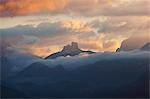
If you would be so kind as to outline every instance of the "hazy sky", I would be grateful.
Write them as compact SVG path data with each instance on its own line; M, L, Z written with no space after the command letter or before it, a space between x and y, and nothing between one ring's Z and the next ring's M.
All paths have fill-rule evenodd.
M85 50L104 51L115 51L120 45L123 40L133 36L137 36L148 37L150 22L150 0L0 0L0 30L3 35L1 35L7 42L11 43L13 47L21 50L22 51L32 53L36 55L42 56L46 56L51 53L56 52L61 49L64 45L68 44L73 41L78 42L80 47Z

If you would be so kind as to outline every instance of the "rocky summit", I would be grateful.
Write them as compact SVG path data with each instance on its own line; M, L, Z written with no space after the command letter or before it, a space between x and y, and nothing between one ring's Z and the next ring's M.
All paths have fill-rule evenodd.
M96 52L89 51L85 51L81 50L78 46L78 43L74 42L72 42L71 45L67 45L63 47L62 51L58 52L57 52L46 57L45 59L52 59L63 56L64 57L69 56L73 56L78 55L82 53L84 53L91 54Z

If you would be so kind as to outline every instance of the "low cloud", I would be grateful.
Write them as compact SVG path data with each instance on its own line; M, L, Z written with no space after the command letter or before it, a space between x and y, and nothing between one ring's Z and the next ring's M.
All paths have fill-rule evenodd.
M102 61L106 61L119 60L117 61L123 60L128 61L126 60L143 59L148 59L148 57L150 53L145 51L135 50L134 51L124 52L125 51L114 53L109 52L101 53L97 53L89 55L79 55L72 57L61 57L54 59L44 59L37 57L33 55L22 53L15 51L12 53L7 54L6 57L7 57L9 62L13 65L11 68L14 71L19 71L27 67L31 64L37 62L39 62L48 66L51 68L55 67L56 66L63 66L63 68L71 70L69 69L72 69L77 68L81 66L87 66L94 63ZM15 50L13 49L8 49L11 50Z

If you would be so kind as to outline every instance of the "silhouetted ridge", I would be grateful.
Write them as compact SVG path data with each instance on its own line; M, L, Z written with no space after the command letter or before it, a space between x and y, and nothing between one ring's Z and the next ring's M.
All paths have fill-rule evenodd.
M51 77L56 76L60 73L64 72L64 68L61 66L57 66L53 68L51 68L44 64L37 62L35 63L34 63L28 66L28 67L21 71L17 74L19 76L16 76L21 78L28 77L48 77L46 76Z
M141 50L150 51L150 42L149 42L145 44L141 49Z
M62 51L58 52L57 52L46 57L45 59L52 59L62 56L66 57L67 56L73 56L81 54L79 53L84 53L91 54L96 52L89 51L85 51L81 50L78 46L78 43L74 42L72 42L71 45L67 45L63 47Z
M150 42L148 42L140 48L137 48L144 51L150 51ZM122 48L118 48L117 47L116 52L124 51ZM134 50L134 49L133 48L133 50Z
M68 45L64 46L63 50L61 51L65 52L70 51L75 52L73 51L81 52L81 51L78 47L78 43L74 42L72 42L71 45Z

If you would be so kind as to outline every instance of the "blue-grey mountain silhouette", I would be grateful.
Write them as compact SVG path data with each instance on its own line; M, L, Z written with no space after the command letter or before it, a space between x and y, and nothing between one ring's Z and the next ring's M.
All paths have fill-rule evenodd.
M10 97L17 98L26 98L24 97L31 98L63 98L138 98L149 98L149 57L150 53L147 51L140 50L138 51L121 52L115 53L110 52L100 53L96 53L87 57L71 57L56 59L50 60L52 59L42 59L34 56L16 52L9 52L9 54L1 56L0 60L3 64L0 64L2 75L0 86L2 90L2 95L1 93L2 98L6 98ZM64 56L69 55L77 55L85 51L80 50L77 43L72 43L72 45L65 46L61 52L67 54L63 54ZM141 49L147 49L150 43L148 43Z
M126 53L121 57L119 53L115 53L111 59L111 54L108 58L101 60L102 56L97 62L86 64L88 65L79 66L78 68L71 70L63 69L61 65L53 68L50 68L42 63L38 63L38 62L32 64L23 70L19 72L16 76L9 79L7 81L8 84L5 86L7 87L17 91L20 91L25 94L28 98L32 98L36 97L45 98L53 97L62 98L94 98L92 97L101 98L134 98L138 97L142 98L146 98L149 96L148 83L149 67L149 63L147 55L148 52L144 52L141 57L141 54L138 55L137 53L132 56L131 52L126 58ZM7 93L3 93L2 97L6 97L8 95ZM13 83L13 87L11 84L9 86L9 83ZM11 91L9 94L11 94L13 92ZM23 94L21 98L24 98ZM81 64L77 64L75 65L79 65ZM72 64L69 65L72 66Z

